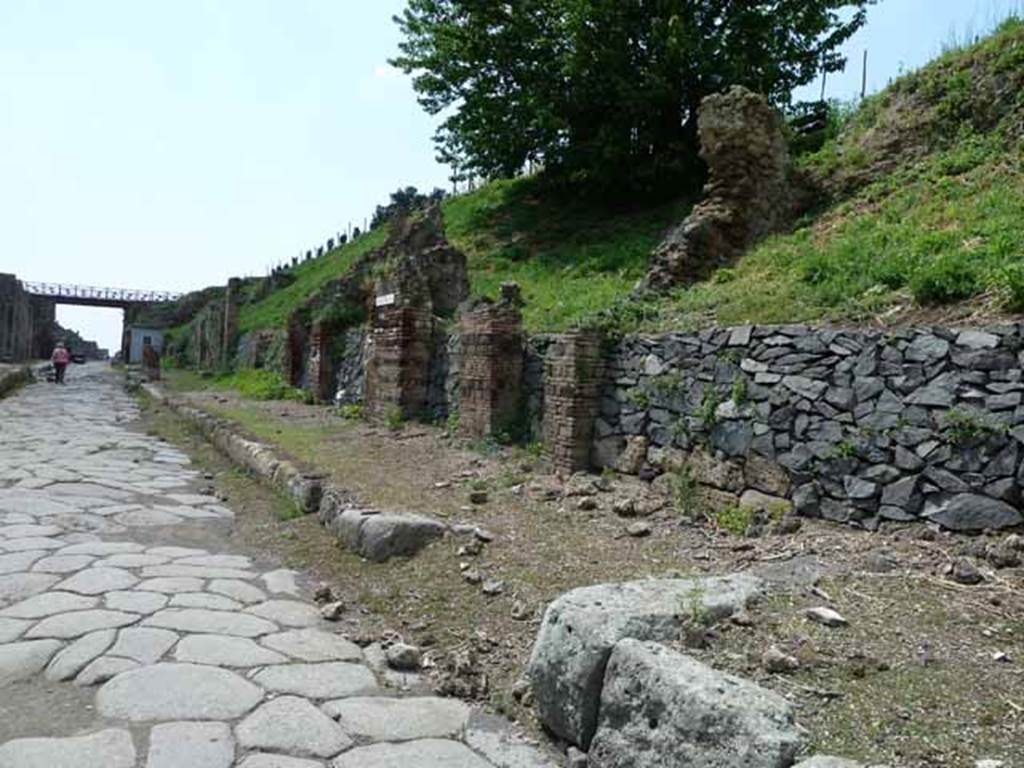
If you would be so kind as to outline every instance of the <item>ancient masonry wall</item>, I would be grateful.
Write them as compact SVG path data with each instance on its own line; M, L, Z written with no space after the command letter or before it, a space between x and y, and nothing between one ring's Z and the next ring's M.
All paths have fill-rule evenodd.
M591 461L591 445L595 427L595 419L599 410L604 365L601 338L598 334L581 331L567 334L556 338L547 351L545 358L543 432L545 446L557 470L572 472L589 468Z
M49 357L53 344L52 331L56 316L55 302L44 299L35 298L26 293L15 275L0 274L0 362L19 362L35 358Z
M461 323L459 372L459 433L465 436L478 438L515 432L521 420L522 404L522 382L524 366L524 351L521 313L515 305L502 304L494 306L486 306L463 315Z
M366 405L369 412L378 416L391 417L391 409L397 409L402 418L421 418L428 409L430 363L433 347L433 316L428 309L396 304L392 306L377 306L374 311L371 333L371 353L368 357L366 376Z
M622 340L607 359L592 454L597 463L650 476L681 473L719 492L719 499L765 508L777 499L791 498L798 513L873 528L883 521L928 520L959 531L1019 525L1024 433L1024 326L1018 324L963 331L940 328L910 329L886 333L788 327L745 327Z

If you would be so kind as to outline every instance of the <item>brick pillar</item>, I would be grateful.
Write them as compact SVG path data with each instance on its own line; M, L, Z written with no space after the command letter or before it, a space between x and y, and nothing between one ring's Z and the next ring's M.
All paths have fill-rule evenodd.
M302 374L302 351L305 341L305 336L299 317L294 314L288 317L285 339L285 343L282 358L282 375L289 385L294 387L300 385Z
M318 403L333 401L334 394L331 390L331 381L330 338L320 321L315 321L312 328L309 344L309 351L307 367L309 389Z
M588 331L577 331L558 337L549 348L545 358L545 382L544 387L545 409L543 428L546 447L558 471L572 472L589 469L595 423L599 410L603 365L600 334Z
M513 430L518 420L524 419L522 396L524 342L521 313L515 304L502 303L464 314L460 330L461 357L459 369L459 432L468 437L485 437Z
M238 278L229 278L225 294L223 316L223 328L221 350L221 363L226 367L230 364L238 329L238 300L242 281Z
M433 319L428 300L427 306L403 305L399 297L391 294L384 300L379 297L372 312L372 354L367 365L366 388L366 405L369 412L378 416L385 416L392 408L398 408L404 418L415 418L420 416L428 406L429 379L432 344Z

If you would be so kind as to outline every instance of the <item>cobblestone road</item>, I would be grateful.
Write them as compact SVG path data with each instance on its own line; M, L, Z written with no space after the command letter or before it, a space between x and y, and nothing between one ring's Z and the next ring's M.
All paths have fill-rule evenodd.
M224 551L234 512L198 490L202 480L181 451L131 428L138 411L110 373L87 365L66 388L37 383L0 402L0 702L0 768L326 768L490 768L541 768L551 763L498 722L475 713L461 702L428 697L398 698L360 648L330 630L304 592L300 574L261 565L248 556Z

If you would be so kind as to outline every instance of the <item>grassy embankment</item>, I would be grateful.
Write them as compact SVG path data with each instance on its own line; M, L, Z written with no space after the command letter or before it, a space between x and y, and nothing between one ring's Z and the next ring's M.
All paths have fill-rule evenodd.
M684 218L691 201L680 200L652 208L616 211L552 192L537 178L498 181L444 203L447 237L468 256L472 294L495 296L502 281L519 282L526 300L525 323L530 332L559 331L597 318L615 331L684 329L713 324L943 320L1002 316L1024 310L1024 22L1013 18L978 43L946 53L845 113L839 132L818 152L797 157L797 165L832 193L829 202L804 217L790 232L764 240L733 266L718 271L710 280L656 300L636 301L628 295L645 270L650 253L671 226ZM240 329L281 328L287 317L323 285L344 273L358 257L383 244L387 233L379 229L316 260L297 266L294 283L240 309Z

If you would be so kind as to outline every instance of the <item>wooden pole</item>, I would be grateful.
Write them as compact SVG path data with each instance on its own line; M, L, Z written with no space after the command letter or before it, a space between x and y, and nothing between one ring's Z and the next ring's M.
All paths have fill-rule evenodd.
M862 81L861 99L863 100L866 95L867 74L868 54L868 50L865 48L863 58Z

